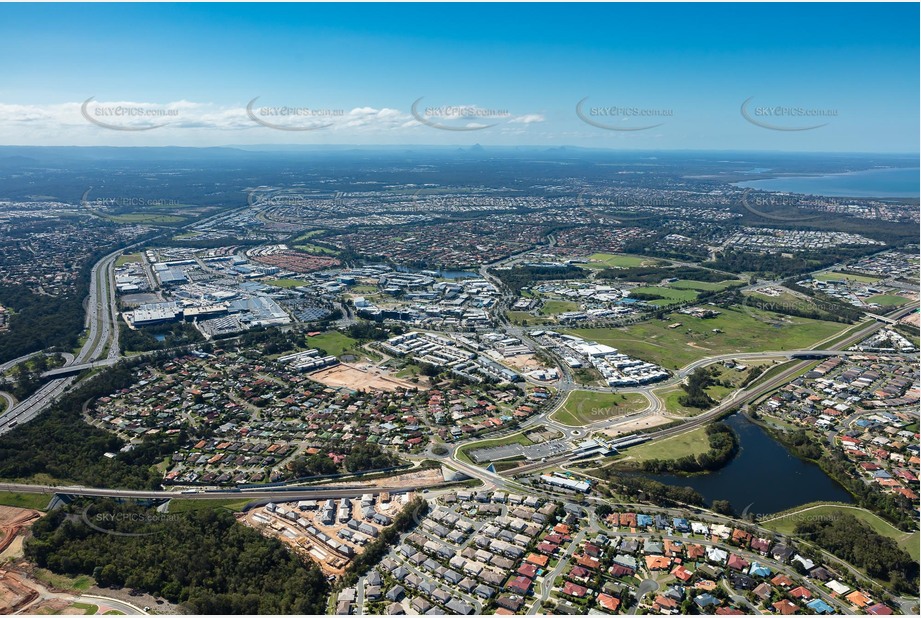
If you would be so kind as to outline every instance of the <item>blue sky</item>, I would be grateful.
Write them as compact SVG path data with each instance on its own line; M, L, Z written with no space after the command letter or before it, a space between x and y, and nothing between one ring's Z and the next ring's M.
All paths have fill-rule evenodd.
M189 5L0 5L0 143L4 144L113 145L340 144L568 145L630 149L707 149L876 152L919 152L919 6L906 4L627 4Z

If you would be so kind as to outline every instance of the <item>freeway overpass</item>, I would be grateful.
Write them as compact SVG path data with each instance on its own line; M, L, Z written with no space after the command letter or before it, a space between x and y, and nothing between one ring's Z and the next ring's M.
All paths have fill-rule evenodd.
M879 321L889 324L897 324L898 320L893 318L882 315L871 313L865 313L866 316Z
M82 363L59 367L45 372L40 376L43 378L50 378L61 377L78 374L85 370L115 365L120 359L111 357L105 359L93 362Z

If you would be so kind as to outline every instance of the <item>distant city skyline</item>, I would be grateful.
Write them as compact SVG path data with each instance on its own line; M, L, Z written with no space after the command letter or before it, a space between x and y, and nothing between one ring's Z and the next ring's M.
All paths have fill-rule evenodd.
M486 4L130 5L124 4L0 5L0 51L7 57L0 94L0 144L74 146L324 146L564 146L634 150L709 150L818 152L917 153L919 131L919 7L916 3L844 4Z

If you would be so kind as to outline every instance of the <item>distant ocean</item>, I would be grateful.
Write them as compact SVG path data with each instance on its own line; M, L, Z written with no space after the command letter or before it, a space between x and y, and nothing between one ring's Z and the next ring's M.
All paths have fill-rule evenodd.
M832 197L919 197L919 168L880 168L863 171L815 176L794 176L739 182L734 186L761 190L818 195Z

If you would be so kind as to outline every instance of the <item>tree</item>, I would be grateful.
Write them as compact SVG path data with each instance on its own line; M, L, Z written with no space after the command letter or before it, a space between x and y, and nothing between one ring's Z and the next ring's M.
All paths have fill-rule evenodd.
M714 500L711 505L711 510L717 513L728 516L733 517L736 515L734 509L731 504L728 500Z
M356 444L345 457L344 462L345 468L350 472L357 472L390 467L396 464L397 460L392 454L385 451L377 444L364 442Z
M595 512L598 517L602 519L613 513L613 509L609 504L603 503L595 507Z

